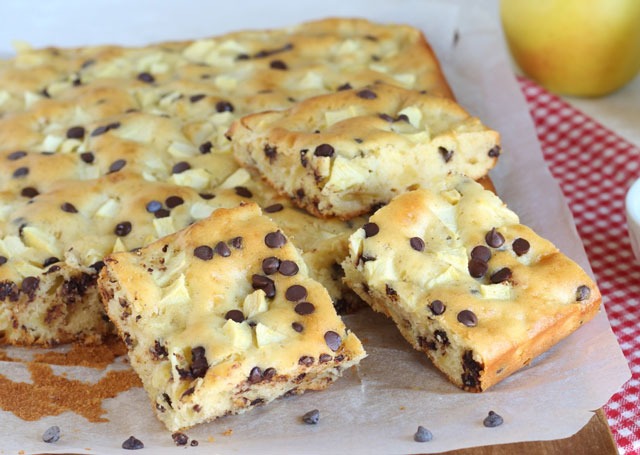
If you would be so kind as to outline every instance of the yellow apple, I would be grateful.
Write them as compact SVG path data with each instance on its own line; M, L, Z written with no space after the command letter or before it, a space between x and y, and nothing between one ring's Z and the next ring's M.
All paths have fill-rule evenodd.
M561 94L581 96L599 96L612 92L629 82L640 70L640 0L500 0L500 12L505 36L514 60L524 73L550 90Z

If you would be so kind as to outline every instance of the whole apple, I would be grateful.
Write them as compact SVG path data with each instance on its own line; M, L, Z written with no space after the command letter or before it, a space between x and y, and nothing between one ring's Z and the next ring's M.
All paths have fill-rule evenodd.
M640 69L640 0L500 0L500 11L505 36L514 60L524 73L548 89L560 94L580 96L601 96L616 90L634 78Z

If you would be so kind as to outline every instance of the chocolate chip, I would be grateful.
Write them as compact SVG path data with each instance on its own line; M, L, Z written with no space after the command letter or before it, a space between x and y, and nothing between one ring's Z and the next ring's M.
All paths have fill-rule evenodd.
M74 205L68 202L64 202L60 207L62 211L69 213L77 213L78 211Z
M189 439L187 435L183 433L179 432L176 432L172 434L172 438L176 446L183 446L187 445Z
M84 162L88 164L94 163L95 157L93 153L94 152L89 151L88 152L84 152L80 154L80 159Z
M268 257L262 260L262 268L263 272L267 275L271 275L276 273L278 270L280 264L280 260L276 257Z
M285 62L281 60L274 60L269 63L270 68L280 70L287 70L288 68Z
M291 286L286 290L285 294L285 298L290 301L295 302L301 301L306 298L308 294L307 290L304 286L295 284Z
M7 155L7 159L11 161L15 161L20 159L26 156L28 152L24 151L15 151Z
M518 238L513 241L512 246L514 252L517 256L521 256L525 254L529 251L530 247L530 243L525 239L521 238Z
M39 191L35 188L31 187L26 187L21 190L21 195L24 197L31 198L35 197L39 195Z
M252 192L247 188L243 186L236 186L234 189L236 194L241 197L250 198L254 197L253 196Z
M169 210L162 208L154 212L154 213L155 218L164 218L170 216L170 214Z
M354 141L359 144L361 144L365 141L363 139L359 138L354 138Z
M299 333L303 331L304 330L304 326L301 323L297 322L293 322L291 325L293 329L294 330Z
M409 122L409 117L405 114L400 114L395 120L396 122L400 121Z
M433 438L433 434L429 430L422 426L418 426L418 428L415 434L414 435L414 441L422 443L431 441Z
M0 255L0 266L6 264L8 260L7 257L3 256Z
M161 209L162 208L162 204L161 202L156 200L152 200L146 204L146 209L149 213L153 213Z
M510 268L506 267L505 267L501 269L492 274L490 278L491 283L496 284L501 283L508 280L512 277L512 272Z
M207 141L199 145L199 150L201 154L207 154L211 153L212 147L213 146L211 142L209 141Z
M283 260L285 261L281 261L278 269L279 273L285 276L293 276L297 274L299 270L299 269L298 265L294 262L289 260Z
M272 367L265 369L262 375L262 379L263 381L267 381L271 379L276 375L276 371L275 368Z
M191 166L188 162L184 161L175 164L172 168L172 174L179 174L191 168Z
M248 379L249 382L253 384L261 382L263 377L262 370L257 366L256 366L251 369Z
M207 96L204 94L198 94L194 95L191 95L189 99L191 103L195 103L205 98Z
M442 301L437 299L432 301L429 305L429 307L431 311L434 315L439 315L443 314L446 308L446 307Z
M201 346L192 349L192 356L191 373L194 378L201 378L205 376L207 371L209 367L205 354L205 348Z
M377 97L376 93L371 90L367 89L366 89L359 91L356 95L361 98L369 100L377 98Z
M471 258L485 263L490 260L492 254L490 249L483 245L478 245L472 249L470 254Z
M498 248L503 245L505 240L502 234L501 235L494 226L485 236L485 240L488 245L494 248Z
M277 148L276 146L272 146L266 143L263 149L264 154L268 157L270 162L271 162L276 158L277 154Z
M191 447L195 447L199 445L199 442L197 440L193 439L192 441L191 439L190 445ZM195 407L194 408L195 410Z
M170 209L174 208L184 203L184 199L178 196L173 195L175 196L169 196L165 201L166 206Z
M124 222L118 223L115 228L114 231L115 235L119 236L120 237L128 235L131 232L132 226L131 222L125 221Z
M199 195L202 199L206 200L210 200L216 197L214 196L216 195L209 193L199 193Z
M39 286L40 280L39 278L32 276L28 276L23 279L21 286L21 291L26 294L31 298L32 298Z
M425 247L425 243L424 240L419 237L412 237L409 242L411 247L415 250L420 252L424 251Z
M490 157L498 157L501 153L501 147L498 145L495 146L489 150L488 155Z
M105 265L106 264L102 261L98 261L89 266L92 268L97 272L101 272L100 271Z
M312 365L315 361L315 360L312 356L308 356L304 355L299 358L298 364L303 365L308 367Z
M307 166L308 162L307 155L308 151L307 149L304 149L300 150L300 161L302 166L305 167Z
M240 236L239 236L232 238L229 242L229 243L233 248L238 249L242 249L243 245L243 238Z
M233 310L229 310L225 315L225 319L229 320L230 319L238 323L242 323L245 319L244 315L241 310L233 309Z
M337 91L340 91L349 90L353 88L349 82L347 82L337 87Z
M155 340L154 347L150 349L150 351L155 359L157 360L161 359L169 357L168 356L168 352L166 348L159 340Z
M232 112L234 111L234 107L230 102L226 101L218 101L215 106L216 110L218 113L227 112Z
M29 174L29 168L27 167L19 167L14 171L12 175L14 178L18 178L23 177Z
M488 415L484 418L483 423L484 426L490 428L496 427L502 425L504 421L502 417L498 414L493 411L489 411Z
M486 262L477 259L471 258L468 263L468 270L470 275L474 278L480 278L484 276L488 270L488 266Z
M57 426L51 426L44 432L42 436L42 440L46 443L53 443L57 442L60 438L61 434L60 428Z
M581 301L588 300L590 296L591 292L590 288L586 285L582 285L577 288L576 293L576 301Z
M333 156L335 151L333 147L329 144L324 143L316 147L314 151L314 155L320 157L329 157Z
M98 136L103 134L113 129L119 128L122 125L118 122L114 122L109 124L100 126L93 130L91 134L92 137Z
M332 360L333 358L331 355L324 353L319 356L319 363L326 363Z
M124 168L126 164L126 160L122 159L119 159L115 161L109 166L109 173L113 173L119 171L123 168Z
M264 208L264 211L267 213L275 213L283 210L283 205L279 203L276 203Z
M454 152L451 150L449 150L444 147L441 146L437 148L442 157L446 164L450 161L452 157Z
M254 290L262 289L265 293L266 297L272 298L276 295L276 290L274 281L267 277L262 275L254 274L252 277L252 286Z
M213 258L214 252L212 248L206 245L202 245L197 247L194 249L194 256L195 256L202 260L210 260Z
M141 72L143 73L139 73L137 77L138 80L147 83L151 83L155 82L155 79L152 74L151 74L147 72Z
M318 423L320 418L320 414L318 409L314 409L306 413L302 416L302 421L307 424L314 425Z
M315 307L312 303L308 302L304 301L306 302L301 302L296 305L294 309L295 312L300 315L306 315L311 314L315 311Z
M85 128L81 126L75 126L70 128L69 128L66 133L66 137L70 139L83 139L85 135Z
M379 227L376 223L372 223L371 222L364 224L363 227L365 234L365 238L373 237L379 233Z
M464 325L468 327L475 327L478 322L477 316L470 310L461 310L457 316L457 320Z
M342 342L341 338L339 334L333 331L328 331L324 334L324 338L327 345L331 350L335 352L336 351L340 348Z
M228 257L232 254L229 248L226 243L225 243L221 241L216 244L215 249L214 249L217 254L223 257Z
M274 231L276 232L271 232L266 235L264 239L265 244L270 248L280 248L285 245L287 241L285 236L279 231Z
M133 436L130 436L129 438L122 443L121 447L126 450L134 450L143 449L145 444Z
M84 61L81 66L82 69L85 69L95 64L97 62L93 59L89 59L85 61Z
M385 113L382 113L378 114L378 116L379 118L387 122L392 123L394 122L394 118L391 116Z

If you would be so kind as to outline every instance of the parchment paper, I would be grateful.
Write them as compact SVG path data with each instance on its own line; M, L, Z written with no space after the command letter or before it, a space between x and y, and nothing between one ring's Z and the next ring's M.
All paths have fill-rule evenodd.
M461 392L433 368L425 356L413 351L386 318L365 310L344 320L363 341L369 357L325 391L282 399L239 416L230 417L186 431L190 437L199 441L199 447L188 447L189 453L249 454L294 453L401 454L437 452L472 446L568 437L578 431L631 375L612 333L604 310L593 320L530 365L483 394ZM504 153L492 175L499 193L524 221L588 270L589 265L560 190L545 167L527 107L512 74L500 32L494 2L484 2L486 9L471 1L445 2L418 0L323 1L315 3L272 1L266 2L160 1L51 1L34 4L17 0L3 4L0 32L0 54L10 55L10 40L25 40L37 45L83 45L99 43L142 44L159 40L196 38L249 27L275 27L326 16L360 16L379 21L408 23L423 29L439 57L459 102L502 134ZM119 447L131 434L144 441L146 453L162 454L177 453L170 435L155 418L143 389L133 389L105 402L109 423L92 424L72 413L26 423L9 413L0 412L0 445L6 453L131 453ZM81 367L53 367L57 373L96 382L105 372ZM1 362L0 371L15 380L29 381L29 375L21 364ZM41 442L41 435L51 424L62 427L62 439L53 445ZM316 407L321 411L321 422L314 427L300 423L300 415ZM505 424L496 428L483 428L482 421L490 409L503 416ZM427 427L435 434L431 442L420 444L412 440L418 425ZM8 354L29 355L18 348ZM108 368L127 368L120 361ZM227 428L234 432L224 437Z

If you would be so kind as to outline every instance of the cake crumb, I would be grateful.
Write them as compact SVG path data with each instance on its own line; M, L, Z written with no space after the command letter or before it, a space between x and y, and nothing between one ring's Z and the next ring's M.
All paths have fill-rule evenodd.
M233 429L230 429L230 428L226 430L222 433L223 435L224 436L231 436L233 433Z

